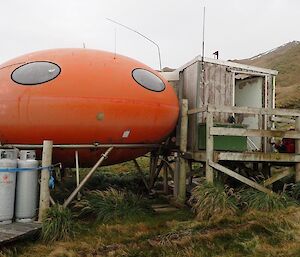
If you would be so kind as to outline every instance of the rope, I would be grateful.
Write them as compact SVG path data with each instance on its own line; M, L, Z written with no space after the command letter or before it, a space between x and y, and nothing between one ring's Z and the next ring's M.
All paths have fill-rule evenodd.
M30 168L0 168L0 173L3 172L22 172L35 171L46 170L46 169L50 171L50 172L56 167L62 165L59 163L57 164L56 164L48 166L42 167L43 166L38 167L34 168L36 167Z

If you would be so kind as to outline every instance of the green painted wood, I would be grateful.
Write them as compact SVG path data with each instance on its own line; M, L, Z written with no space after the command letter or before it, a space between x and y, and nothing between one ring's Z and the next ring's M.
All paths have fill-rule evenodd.
M243 136L214 136L214 150L219 151L223 151L242 152L247 151L247 137ZM198 126L198 149L202 150L206 149L206 124L201 122ZM218 123L213 125L216 127L237 128L245 128L245 126L240 124L231 124L223 123L225 124Z

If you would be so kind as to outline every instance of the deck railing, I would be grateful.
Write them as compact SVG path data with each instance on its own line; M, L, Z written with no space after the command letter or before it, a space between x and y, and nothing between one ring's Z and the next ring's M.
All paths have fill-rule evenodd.
M236 136L259 137L263 138L266 146L267 138L278 137L295 139L295 156L300 154L300 110L288 109L275 109L261 108L243 107L221 106L214 106L208 105L200 108L188 110L187 114L190 115L201 113L205 114L206 118L206 161L206 177L209 182L213 182L214 178L214 168L232 176L238 176L240 181L240 175L235 173L230 172L224 167L215 162L214 145L214 136ZM269 117L272 122L282 122L290 124L295 124L295 130L276 130L274 126L269 129L264 124L264 128L258 129L236 128L214 127L214 113L229 113L233 115L238 114L243 114L249 116L251 115L264 117L265 122ZM300 182L300 163L296 163L295 167L296 173L296 182ZM249 180L244 183L254 185ZM261 186L259 184L260 191L261 190ZM266 154L266 147L264 151ZM290 118L294 116L294 119Z

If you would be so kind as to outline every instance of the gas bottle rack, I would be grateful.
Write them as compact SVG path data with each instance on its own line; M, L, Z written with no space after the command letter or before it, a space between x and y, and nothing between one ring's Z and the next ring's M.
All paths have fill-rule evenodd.
M0 246L13 241L33 234L42 226L34 221L36 216L38 192L38 162L35 158L35 151L31 150L23 150L19 151L16 149L0 149ZM12 222L14 218L16 222Z
M0 247L6 243L10 243L21 238L32 236L40 230L41 226L41 217L44 212L51 204L55 204L55 201L51 198L48 184L49 178L49 168L53 166L51 162L52 152L53 148L58 148L75 149L75 158L78 158L78 153L76 156L77 149L88 148L98 148L105 149L105 151L97 162L82 181L77 180L77 187L65 201L64 206L67 207L94 173L98 167L102 164L104 160L108 158L111 151L115 148L141 148L156 149L163 146L160 144L97 144L99 143L91 144L70 145L54 144L52 141L46 140L40 145L16 144L0 144L0 151L6 151L10 152L17 151L24 152L21 156L21 166L17 169L18 161L10 167L1 167L1 154L0 157L0 176L5 174L5 168L9 168L14 169L12 177L20 176L24 181L24 175L30 173L26 172L18 172L18 169L24 171L31 167L36 172L30 176L37 178L38 169L41 173L40 192L39 200L40 202L38 212L39 210L38 221L34 221L34 218L25 220L27 222L7 222L10 224L1 223L1 210L0 213ZM42 167L38 167L38 162L31 163L29 168L24 162L22 166L22 160L27 156L28 152L34 152L34 150L26 150L28 149L43 149L43 154ZM14 192L24 198L24 194L17 192L25 188L21 186L21 189L17 188ZM31 201L31 207L38 206L36 196L34 205ZM14 208L14 204L10 203L10 208ZM76 171L79 175L79 167L77 166ZM10 219L12 219L13 215L10 210ZM134 159L137 168L139 168L138 164ZM22 205L28 207L28 203ZM27 208L27 212L30 212L30 208ZM18 201L21 206L23 202ZM0 192L1 190L1 182L0 184ZM45 203L42 206L41 203ZM35 160L35 155L33 159ZM33 186L33 191L35 190Z

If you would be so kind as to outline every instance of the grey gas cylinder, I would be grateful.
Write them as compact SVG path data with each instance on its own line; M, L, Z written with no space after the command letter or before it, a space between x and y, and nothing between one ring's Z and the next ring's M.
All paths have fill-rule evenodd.
M17 222L30 222L34 220L36 215L37 207L38 195L37 197L38 191L38 173L37 169L38 165L38 161L36 159L35 151L31 150L20 150L20 158L18 161L18 168L21 169L17 174L16 196L15 215ZM26 170L21 171L24 167Z
M16 171L10 172L3 172L3 169L17 169L17 160L18 150L14 149L0 149L0 224L8 224L12 222L14 211L15 196L16 178Z

